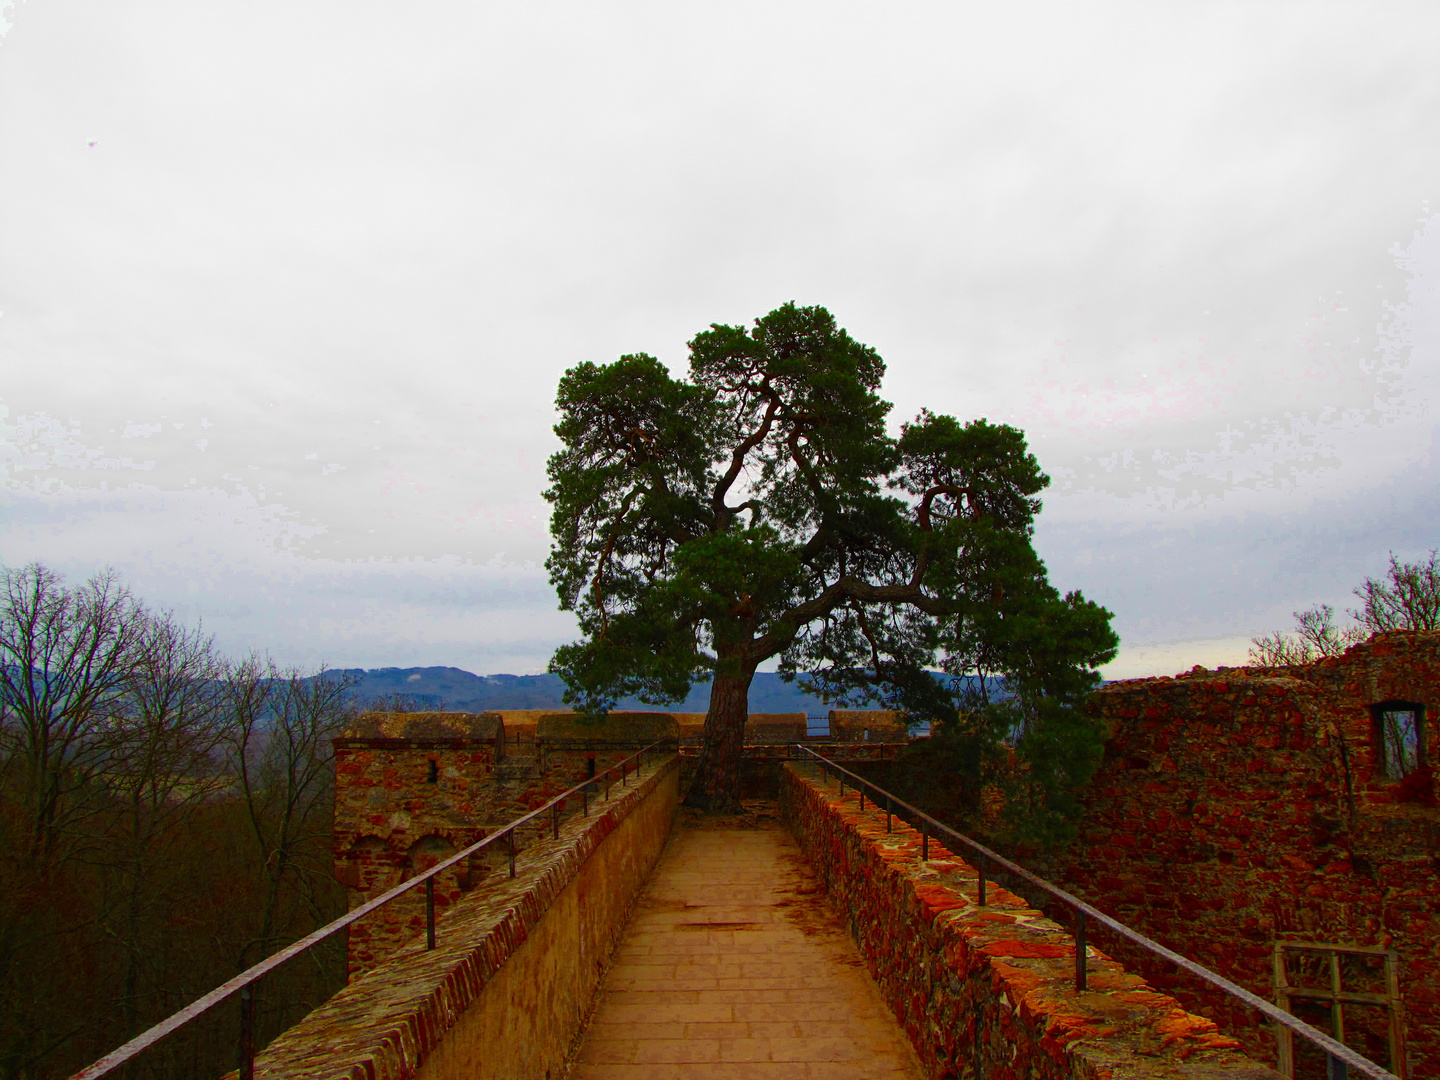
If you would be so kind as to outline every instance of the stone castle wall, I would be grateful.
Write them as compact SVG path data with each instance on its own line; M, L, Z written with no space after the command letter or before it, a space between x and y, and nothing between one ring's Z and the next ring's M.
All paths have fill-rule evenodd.
M371 969L354 973L348 985L275 1040L255 1058L257 1080L333 1080L338 1077L365 1077L371 1080L436 1080L559 1076L612 951L624 929L630 909L662 850L674 817L678 794L678 763L674 756L648 757L643 775L592 804L589 817L573 816L561 824L558 839L547 834L520 855L514 880L506 876L461 899L438 920L435 950L427 950L423 934L414 934Z
M853 787L844 795L803 766L786 765L780 787L782 814L857 942L869 972L933 1077L1024 1077L1039 1080L1097 1080L1102 1077L1213 1080L1277 1080L1276 1074L1239 1053L1237 1041L1212 1020L1186 1011L1173 997L1156 991L1093 946L1087 950L1087 990L1074 989L1076 941L1020 897L991 883L984 907L978 903L978 879L974 868L931 837L925 859L919 832L896 818L887 830L885 814L870 803L863 811Z
M535 718L534 739L516 746L507 742L503 718L497 713L368 713L336 741L335 875L347 888L350 911L451 856L592 776L600 776L654 741L676 741L676 723L667 715L613 713L602 725L578 725L570 714L548 714ZM350 928L349 971L353 975L368 969L425 928L424 893L416 888ZM508 843L496 842L435 879L437 918L493 873L508 872ZM516 849L522 851L550 828L548 820L517 830Z
M1375 637L1339 658L1295 668L1195 670L1182 676L1111 683L1092 696L1088 706L1110 731L1105 762L1087 790L1081 835L1070 848L1058 875L1065 886L1115 917L1269 1000L1274 1000L1276 942L1305 942L1393 950L1397 960L1410 1077L1440 1076L1440 816L1425 770L1399 780L1383 774L1372 705L1396 700L1427 705L1422 732L1432 752L1437 744L1436 712L1440 710L1440 633L1394 633ZM1276 1061L1275 1037L1251 1010L1141 952L1102 938L1097 942L1157 986L1172 990L1187 1007L1216 1020L1260 1060ZM1347 1042L1385 1065L1389 1052L1380 1010L1347 1006ZM1362 991L1380 991L1378 969L1350 972Z

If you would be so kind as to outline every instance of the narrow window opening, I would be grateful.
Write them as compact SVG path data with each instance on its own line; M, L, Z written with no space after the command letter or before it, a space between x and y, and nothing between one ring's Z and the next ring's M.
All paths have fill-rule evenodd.
M1424 736L1424 707L1416 703L1394 701L1377 704L1371 709L1374 720L1374 740L1380 775L1390 780L1402 780L1427 764L1427 749Z
M427 762L428 768L427 783L432 784L438 783L438 766L436 760L432 759Z

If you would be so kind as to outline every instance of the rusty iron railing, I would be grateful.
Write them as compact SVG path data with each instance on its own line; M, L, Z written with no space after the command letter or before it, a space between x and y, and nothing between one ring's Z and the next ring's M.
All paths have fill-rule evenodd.
M233 995L240 993L240 1030L238 1044L239 1080L254 1080L254 986L263 976L419 885L424 885L426 912L426 948L433 951L436 943L434 877L489 845L506 839L510 878L516 875L515 830L549 813L552 837L558 838L560 813L565 801L580 796L583 815L588 817L590 794L603 782L605 799L609 800L614 774L618 772L620 787L628 786L632 777L639 778L646 754L663 753L664 741L659 741L570 788L534 810L492 831L489 835L265 959L75 1074L70 1080L94 1080L109 1073Z
M922 841L922 860L929 860L929 839L932 832L955 840L979 857L974 863L978 876L978 904L986 906L986 863L991 864L1023 880L1072 908L1076 914L1075 989L1086 990L1087 945L1085 935L1089 919L1216 987L1313 1044L1326 1055L1327 1080L1346 1080L1348 1068L1374 1080L1397 1080L1401 1079L1328 1035L1216 973L1167 948L1114 919L1070 893L1042 879L976 841L952 829L917 808L798 742L792 745L828 775L839 780L839 794L843 799L847 777L858 794L860 810L864 809L867 788L874 806L885 810L887 833L898 810L915 817ZM808 760L800 755L791 755L799 761Z

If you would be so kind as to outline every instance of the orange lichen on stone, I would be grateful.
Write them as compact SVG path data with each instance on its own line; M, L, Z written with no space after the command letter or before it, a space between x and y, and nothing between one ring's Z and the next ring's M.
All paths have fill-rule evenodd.
M1065 945L1039 942L1008 939L989 943L983 946L981 950L985 955L1018 958L1053 958L1074 955L1075 949L1073 942Z

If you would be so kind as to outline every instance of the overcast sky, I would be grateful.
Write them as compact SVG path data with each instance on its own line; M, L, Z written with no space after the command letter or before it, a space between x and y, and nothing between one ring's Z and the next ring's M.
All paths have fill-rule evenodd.
M1053 482L1036 533L1053 582L1111 608L1123 645L1112 678L1243 661L1249 640L1318 600L1345 607L1362 578L1440 544L1440 4L1355 2L921 4L449 3L24 0L3 10L0 70L0 563L40 560L78 579L109 563L149 602L203 622L228 652L263 648L285 663L370 667L450 664L480 673L539 671L574 628L547 585L545 476L557 379L568 366L646 350L683 372L686 340L712 322L746 323L788 300L821 304L886 359L895 425L924 408L1021 426Z

